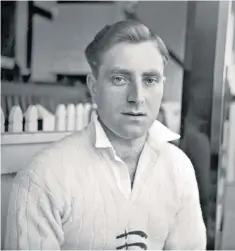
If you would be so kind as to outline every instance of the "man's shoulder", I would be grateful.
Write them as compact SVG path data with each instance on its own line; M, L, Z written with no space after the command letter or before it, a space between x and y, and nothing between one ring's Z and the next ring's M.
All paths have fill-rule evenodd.
M82 159L89 159L89 150L86 157L84 157L84 150L82 150L87 143L88 146L86 131L84 130L72 134L65 137L61 140L50 145L39 152L28 161L25 165L25 169L17 173L17 178L16 176L15 182L25 183L29 182L29 181L38 186L49 191L58 191L62 193L69 187L68 184L72 184L75 178L74 171L75 168L79 168L81 169L87 164Z
M188 157L182 149L180 149L180 147L174 144L169 142L164 142L166 143L162 144L162 148L161 146L162 151L166 152L169 155L176 161L181 161L186 162L190 161Z
M29 160L26 164L26 170L29 170L37 172L47 172L49 169L58 173L65 172L69 169L70 163L72 163L81 156L84 156L85 151L83 150L89 148L89 142L86 130L73 133L56 142L54 142L41 150Z
M177 146L169 142L164 142L166 143L162 144L160 152L164 158L164 159L168 164L169 167L170 165L170 170L173 171L178 178L181 177L184 179L186 178L186 179L190 176L194 176L195 174L194 168L191 161L184 151Z
M189 158L180 148L173 144L169 143L164 143L164 146L162 146L161 153L163 158L164 168L167 178L168 176L168 181L174 186L179 198L182 198L183 193L184 194L189 194L193 193L198 190L197 185L197 181L194 168L190 159Z
M181 159L185 159L189 158L187 156L181 148L180 150L180 147L173 143L169 142L163 142L159 144L158 144L156 148L160 153L164 155L166 154L172 158L176 157Z

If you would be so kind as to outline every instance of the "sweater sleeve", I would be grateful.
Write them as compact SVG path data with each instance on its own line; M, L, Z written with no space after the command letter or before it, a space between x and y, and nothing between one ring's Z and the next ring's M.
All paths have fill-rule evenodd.
M20 249L28 250L59 249L64 238L61 221L60 212L50 191L41 185L40 182L35 181L35 176L33 179L30 174L31 170L17 175L16 179L13 186L8 211L7 226L5 240L5 249L22 250Z
M167 239L165 245L164 249L169 250L186 250L206 250L206 230L202 215L202 213L199 198L199 194L198 187L194 170L190 160L188 158L184 153L182 153L181 164L184 167L177 175L181 176L180 182L181 182L180 187L182 194L181 201L181 205L179 210L175 217L174 225L173 223Z

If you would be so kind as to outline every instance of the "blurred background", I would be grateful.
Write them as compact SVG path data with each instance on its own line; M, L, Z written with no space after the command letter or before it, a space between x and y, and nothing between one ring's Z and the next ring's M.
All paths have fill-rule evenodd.
M74 104L91 102L86 83L86 77L90 70L84 55L84 49L98 31L107 24L126 19L139 19L154 31L165 41L171 56L165 75L167 79L164 92L163 102L158 118L163 123L171 129L181 135L181 139L174 143L184 150L191 160L194 166L199 186L200 197L203 215L207 227L208 243L208 249L235 249L235 107L235 2L229 1L130 1L12 1L1 1L1 105L4 116L5 134L8 129L8 117L13 106L18 105L24 113L30 105L40 104L51 113L55 114L58 104Z

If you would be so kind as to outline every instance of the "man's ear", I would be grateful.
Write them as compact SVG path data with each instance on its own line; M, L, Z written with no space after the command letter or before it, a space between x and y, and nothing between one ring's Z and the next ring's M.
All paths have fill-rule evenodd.
M92 98L92 102L96 103L95 102L96 90L96 79L93 74L88 74L86 80L89 91Z
M166 77L164 76L163 76L163 83L164 85L166 81Z

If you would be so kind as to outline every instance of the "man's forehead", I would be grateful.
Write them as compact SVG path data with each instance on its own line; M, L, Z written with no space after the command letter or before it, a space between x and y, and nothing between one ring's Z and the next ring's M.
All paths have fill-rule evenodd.
M104 55L102 59L101 67L106 73L113 72L118 72L122 71L131 72L153 72L162 74L164 67L163 57L162 56L156 47L153 42L143 42L135 44L127 43L122 43L115 45L108 50Z

